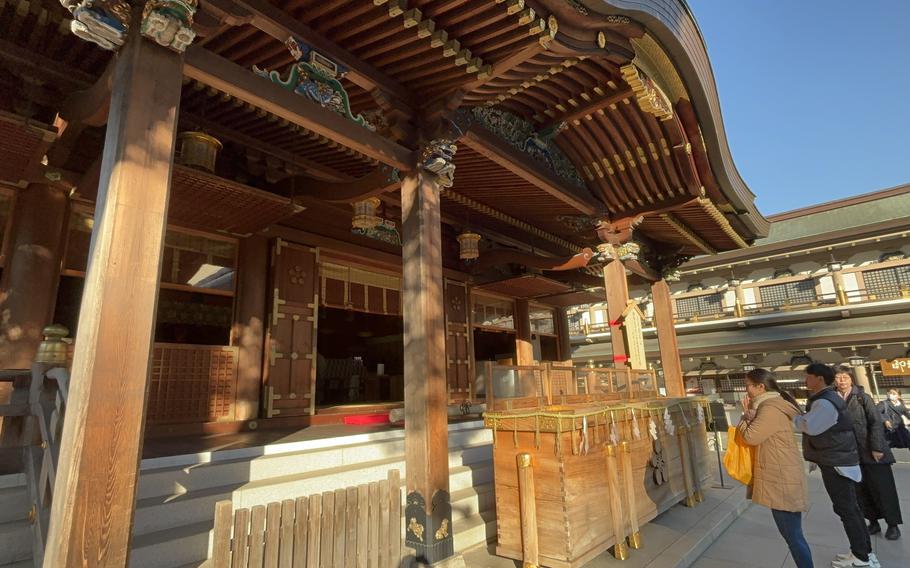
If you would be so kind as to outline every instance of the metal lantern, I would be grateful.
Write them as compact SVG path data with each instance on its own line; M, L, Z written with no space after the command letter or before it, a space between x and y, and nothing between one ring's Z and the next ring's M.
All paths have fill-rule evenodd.
M378 208L381 202L379 198L374 197L353 203L354 215L352 221L352 227L356 229L363 229L367 230L377 227L382 220L376 214Z
M66 339L69 334L69 330L66 327L59 324L51 324L42 329L42 333L45 338L39 345L35 358L35 362L51 364L63 365L67 364L68 343Z
M222 147L221 142L212 136L198 131L189 131L178 134L179 149L178 160L182 165L198 168L213 173L215 169L217 155Z
M480 254L479 249L479 242L481 238L479 234L471 232L463 232L456 237L459 244L459 258L462 260L473 260L478 258Z

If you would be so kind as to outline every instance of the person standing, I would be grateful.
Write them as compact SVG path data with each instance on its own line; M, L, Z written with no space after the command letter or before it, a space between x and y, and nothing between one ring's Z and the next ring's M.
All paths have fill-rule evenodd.
M857 485L862 479L856 440L844 400L836 392L833 387L835 372L830 366L820 363L813 363L806 367L805 384L811 395L806 406L806 413L793 418L794 429L803 434L803 452L805 460L817 465L820 470L824 486L832 502L834 512L840 518L850 544L850 552L836 556L832 563L833 568L871 567L879 568L880 564L871 550L871 540L857 499Z
M746 377L747 397L743 400L744 414L738 428L746 445L757 446L755 458L752 484L748 486L747 495L753 502L768 507L780 533L787 543L797 568L813 568L811 551L802 531L802 513L807 511L809 504L804 466L793 434L792 419L801 413L799 406L790 394L780 389L770 371L758 368L749 372Z
M881 533L879 519L884 518L887 524L885 538L892 540L898 539L901 533L898 527L902 522L900 507L891 465L896 461L885 439L881 414L870 396L859 387L855 386L852 368L842 364L835 369L835 383L837 392L845 400L847 412L851 418L858 449L862 479L858 489L859 504L865 516L869 521L869 534Z
M910 420L910 411L901 399L898 391L894 389L890 389L887 394L889 398L879 403L879 409L883 417L884 423L886 430L886 437L891 448L910 448L910 433L904 423L903 418Z

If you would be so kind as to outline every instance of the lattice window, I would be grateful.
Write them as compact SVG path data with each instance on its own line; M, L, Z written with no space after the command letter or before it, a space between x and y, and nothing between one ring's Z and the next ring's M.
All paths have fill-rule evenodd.
M817 300L817 295L815 285L815 281L811 279L764 286L759 288L761 303L762 307L775 307L810 303Z
M863 273L863 278L867 292L870 296L870 300L874 294L875 299L889 299L902 297L902 291L905 293L910 290L910 265L867 271Z
M237 373L237 347L197 347L175 346L156 344L152 358L152 372L147 415L150 424L163 424L209 422L232 419Z
M690 319L703 316L719 314L723 312L722 297L721 293L714 293L692 297L676 299L676 305L677 317L680 319Z

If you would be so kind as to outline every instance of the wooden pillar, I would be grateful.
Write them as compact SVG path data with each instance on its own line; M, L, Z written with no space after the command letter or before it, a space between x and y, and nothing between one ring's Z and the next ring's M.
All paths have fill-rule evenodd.
M93 236L80 315L67 412L63 432L44 566L61 567L122 567L128 564L149 377L149 361L152 344L182 79L182 56L139 36L139 18L135 18L129 38L117 57L103 154Z
M267 238L260 236L251 236L239 241L238 262L237 307L232 333L234 344L239 347L238 374L235 409L235 420L252 420L258 418L264 355L264 333L268 294L267 290L269 265L269 243Z
M521 453L517 455L520 517L519 519L522 539L522 568L537 568L539 562L538 524L536 514L536 498L532 457L529 453Z
M451 503L449 489L446 359L440 214L440 190L451 185L453 144L435 140L421 151L421 165L403 179L401 190L403 229L403 287L405 434L407 497L405 516L407 546L415 549L417 560L432 564L453 556L454 550ZM450 165L451 169L428 171L421 166L433 157Z
M685 387L683 379L677 339L673 317L673 313L669 289L666 280L659 280L651 283L651 291L654 310L654 320L656 325L663 372L668 397L685 398Z
M571 335L569 327L567 308L557 308L554 313L558 342L558 352L559 360L570 365L572 360L572 349L570 339Z
M626 365L628 358L628 352L621 326L622 315L627 305L629 297L625 268L621 261L616 259L609 262L604 269L604 280L608 306L608 312L614 367L622 367Z
M0 335L0 369L29 369L43 336L41 330L51 323L60 276L61 256L65 240L69 208L69 198L63 191L42 184L31 184L28 188L18 192L12 214L11 241L8 248L9 253L0 283Z
M534 357L530 319L530 311L528 299L517 299L515 302L514 319L516 334L516 365L534 365Z

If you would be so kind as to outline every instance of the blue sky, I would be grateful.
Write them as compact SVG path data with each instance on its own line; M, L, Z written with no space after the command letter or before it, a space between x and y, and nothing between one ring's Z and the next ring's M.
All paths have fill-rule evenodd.
M910 182L910 0L868 0L862 3L845 0L688 0L705 38L716 79L727 135L734 160L744 180L756 195L759 209L766 215Z

